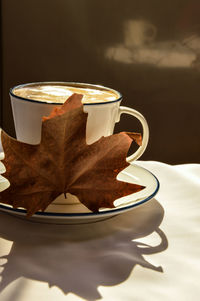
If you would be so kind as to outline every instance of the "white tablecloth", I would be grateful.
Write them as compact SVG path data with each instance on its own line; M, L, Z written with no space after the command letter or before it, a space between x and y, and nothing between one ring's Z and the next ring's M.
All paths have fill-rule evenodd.
M100 222L82 225L55 225L34 223L0 212L0 301L25 301L46 300L50 301L77 300L92 300L121 301L134 300L139 301L176 300L186 301L199 299L200 289L199 279L200 273L200 164L189 164L173 166L157 162L146 162L141 161L137 163L153 172L159 179L161 186L159 192L154 199L131 211Z

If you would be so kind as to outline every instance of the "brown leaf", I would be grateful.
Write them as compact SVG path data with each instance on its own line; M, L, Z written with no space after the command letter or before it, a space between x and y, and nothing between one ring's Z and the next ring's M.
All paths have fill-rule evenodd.
M139 134L124 132L107 137L103 137L91 145L86 145L86 130L87 114L83 112L83 106L81 102L82 95L78 94L73 94L63 105L53 111L50 116L43 119L42 126L42 136L40 144L36 145L31 145L18 141L2 131L2 142L5 155L3 162L6 168L5 177L10 181L10 187L0 193L0 202L10 204L15 208L19 207L23 207L27 209L27 215L30 216L40 210L45 210L50 203L58 196L63 193L70 193L77 196L84 205L94 212L97 212L101 207L112 208L114 200L132 193L139 191L144 188L143 186L121 182L116 179L117 174L129 165L126 161L128 151L133 139L140 141Z

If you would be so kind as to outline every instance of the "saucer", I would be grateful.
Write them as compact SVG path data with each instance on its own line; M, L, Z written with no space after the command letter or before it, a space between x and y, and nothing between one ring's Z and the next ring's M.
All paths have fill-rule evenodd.
M87 223L95 222L106 219L133 209L151 200L155 196L159 189L160 184L156 176L149 171L138 165L135 163L130 165L118 174L117 179L121 181L138 184L146 187L143 190L118 199L114 201L115 208L100 208L99 213L93 213L81 203L76 200L65 204L64 202L54 202L50 204L44 212L36 212L32 217L28 218L26 216L26 210L22 208L15 209L9 205L0 203L0 210L11 214L31 221L47 223L72 224ZM4 177L0 176L0 192L8 187L8 181Z

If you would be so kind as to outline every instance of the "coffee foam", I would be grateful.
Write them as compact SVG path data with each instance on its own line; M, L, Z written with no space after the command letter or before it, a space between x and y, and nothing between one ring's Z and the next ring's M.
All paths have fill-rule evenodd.
M64 103L68 97L75 93L83 94L83 103L95 103L108 102L113 101L119 98L119 95L113 91L104 89L92 88L77 86L72 86L53 84L45 84L41 85L31 85L17 88L12 92L17 96L24 98L43 102L52 103Z

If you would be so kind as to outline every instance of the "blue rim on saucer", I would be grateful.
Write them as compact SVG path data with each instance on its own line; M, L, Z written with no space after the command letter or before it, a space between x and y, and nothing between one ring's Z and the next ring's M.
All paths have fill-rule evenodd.
M30 218L38 218L36 217L45 218L53 218L62 219L69 218L67 219L86 218L100 218L112 216L121 213L128 211L145 203L152 199L157 193L160 187L159 181L155 175L146 169L137 165L133 164L128 166L131 175L132 167L135 175L135 170L137 175L137 170L145 176L150 179L150 193L146 193L148 194L140 197L141 192L138 192L138 198L133 201L120 207L112 208L114 209L105 208L104 210L97 213L89 212L72 213L42 212L37 212ZM26 217L26 210L19 208L15 209L8 205L4 204L0 204L0 210L17 215L22 215ZM136 195L137 193L126 196L129 197ZM123 170L122 172L121 171L123 177ZM142 179L139 181L142 182Z

